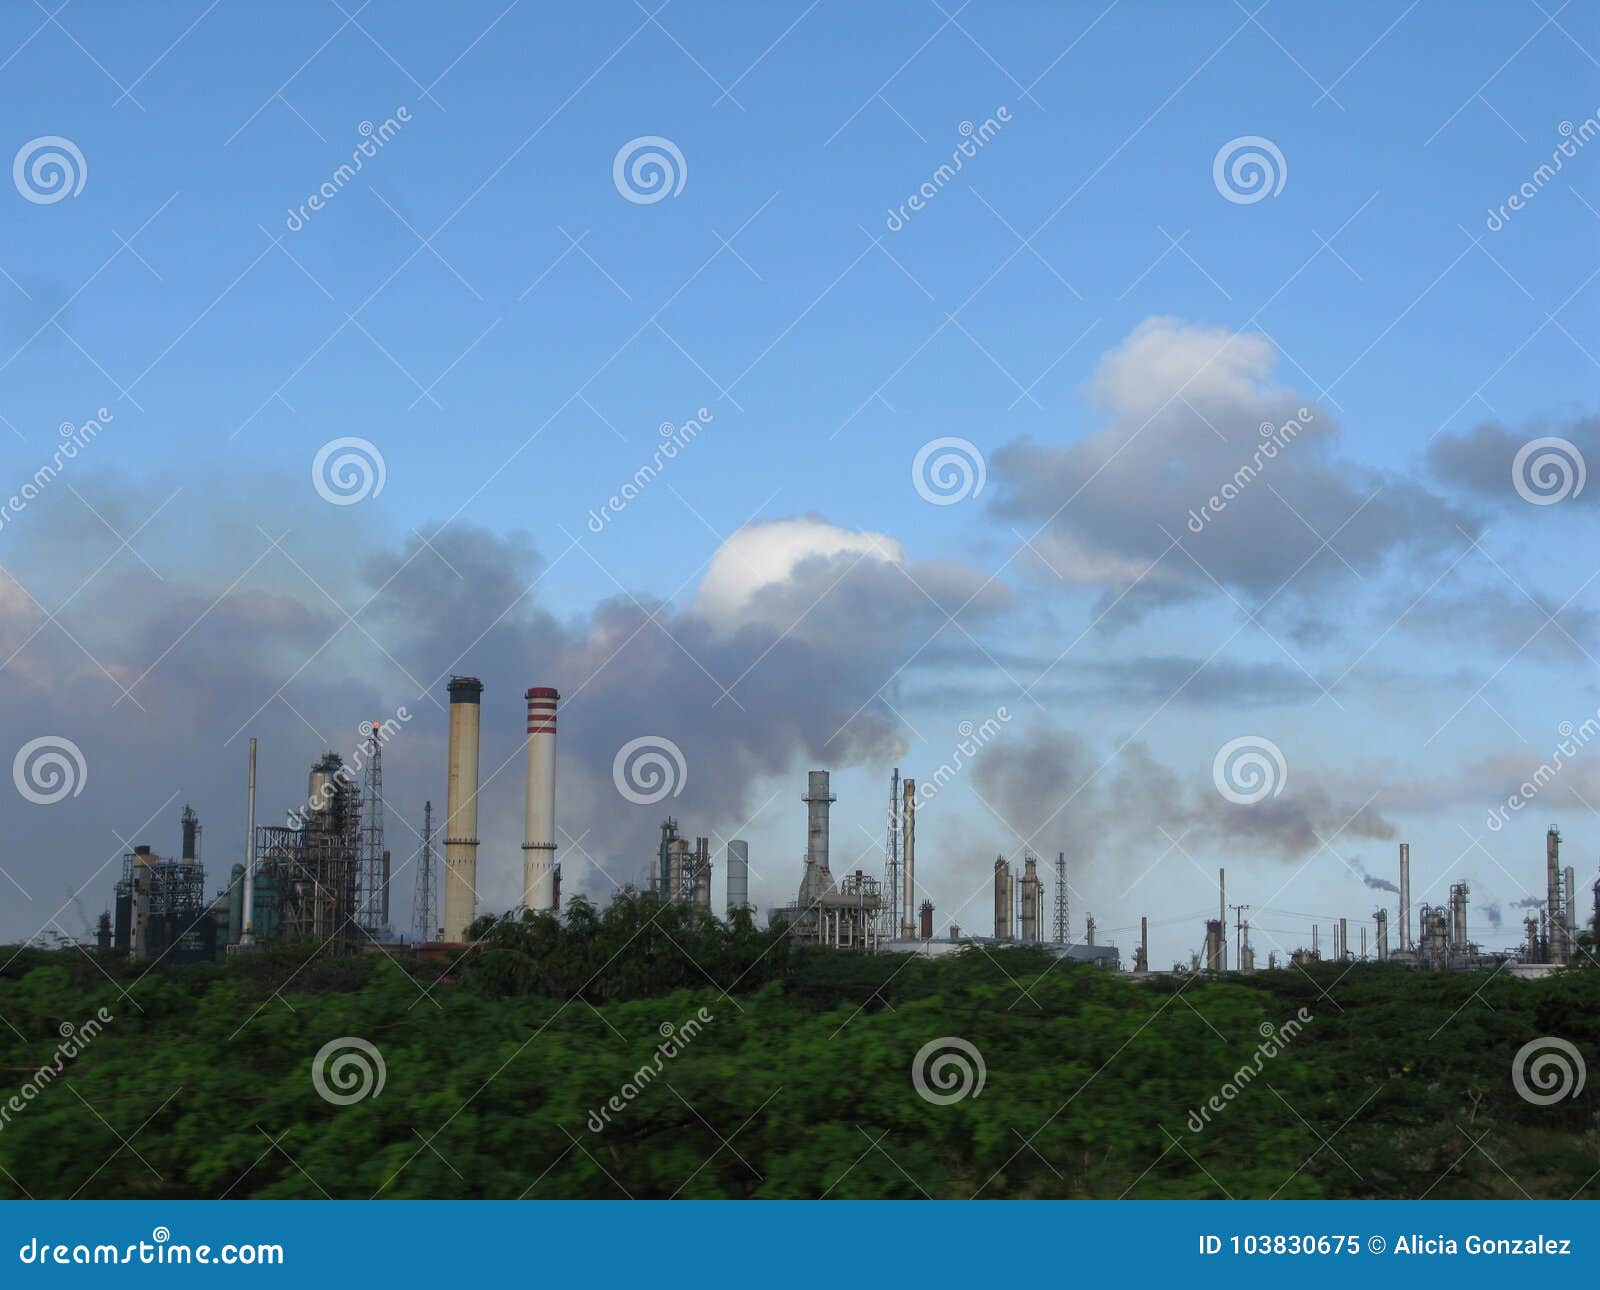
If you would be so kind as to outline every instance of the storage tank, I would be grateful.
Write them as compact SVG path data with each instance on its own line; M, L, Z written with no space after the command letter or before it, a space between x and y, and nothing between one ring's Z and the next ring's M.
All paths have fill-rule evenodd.
M727 912L731 916L737 910L749 910L748 863L748 843L744 840L736 839L729 842L726 849Z

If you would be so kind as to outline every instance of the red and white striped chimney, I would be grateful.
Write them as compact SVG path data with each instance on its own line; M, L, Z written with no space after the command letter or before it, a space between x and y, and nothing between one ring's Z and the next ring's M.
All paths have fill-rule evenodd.
M555 776L556 730L558 692L555 688L538 687L527 690L527 775L526 788L523 902L525 907L536 910L552 910L555 902L553 871L555 855Z

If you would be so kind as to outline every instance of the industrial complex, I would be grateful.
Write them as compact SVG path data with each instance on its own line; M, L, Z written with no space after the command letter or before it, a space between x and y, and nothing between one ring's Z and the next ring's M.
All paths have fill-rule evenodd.
M465 947L478 910L478 816L480 713L485 686L476 676L451 676L441 892L431 801L424 802L410 925L396 929L391 920L392 859L384 841L383 749L396 723L369 721L349 762L330 750L310 765L304 803L281 824L256 824L257 742L250 740L243 860L230 866L226 887L207 898L200 818L190 805L182 808L178 856L168 859L142 843L124 854L111 909L99 918L96 941L141 960L205 961L272 942L299 942L327 954ZM952 924L936 934L934 906L917 878L917 784L891 771L881 872L833 872L829 820L835 799L827 769L808 772L803 796L807 837L794 897L766 911L766 926L783 929L797 943L844 951L938 954L1016 944L1140 976L1150 973L1148 919L1139 918L1137 942L1126 965L1115 943L1097 943L1095 918L1084 917L1081 938L1071 935L1067 854L1060 850L1048 866L1032 851L992 860L992 927L975 931ZM1530 900L1520 943L1497 950L1478 945L1468 935L1469 884L1451 883L1447 902L1411 907L1411 845L1399 843L1397 884L1368 880L1396 894L1395 924L1387 907L1374 911L1370 953L1365 917L1358 920L1358 948L1351 948L1345 916L1310 926L1310 943L1270 951L1264 968L1372 960L1431 970L1511 969L1518 975L1539 975L1566 965L1581 953L1579 934L1600 912L1600 880L1593 887L1595 915L1579 919L1575 870L1560 863L1561 834L1552 826L1545 835L1545 896ZM526 691L525 807L520 879L521 909L560 914L562 881L556 846L557 689L537 686ZM732 838L721 851L724 901L713 901L714 858L708 837L689 837L672 815L663 819L641 888L657 899L721 917L757 919L750 897L749 842ZM1199 947L1173 973L1254 971L1258 966L1246 904L1228 905L1225 871L1218 871L1216 917L1199 920ZM970 905L987 884L987 866L974 865Z

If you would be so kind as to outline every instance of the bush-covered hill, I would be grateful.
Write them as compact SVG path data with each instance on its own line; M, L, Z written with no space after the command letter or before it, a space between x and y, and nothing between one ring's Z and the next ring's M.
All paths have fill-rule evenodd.
M483 922L484 944L461 962L307 958L286 948L215 966L155 968L80 949L0 951L0 1196L185 1197L1311 1197L1559 1197L1600 1195L1595 1090L1544 1106L1524 1100L1512 1083L1513 1057L1530 1039L1564 1037L1591 1063L1600 1048L1600 971L1522 983L1503 974L1419 974L1375 964L1227 977L1128 979L1019 948L936 960L792 950L782 938L628 898L599 913L576 901L568 921ZM925 1099L912 1079L917 1053L938 1039L950 1060L924 1067L924 1086L939 1099L964 1065L984 1069L981 1089L948 1103ZM322 1096L350 1096L381 1058L383 1088L345 1105ZM314 1073L319 1049L346 1040Z

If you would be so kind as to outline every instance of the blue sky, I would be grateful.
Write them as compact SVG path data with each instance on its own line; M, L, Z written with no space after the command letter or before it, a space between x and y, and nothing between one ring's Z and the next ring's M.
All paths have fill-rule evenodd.
M1552 507L1511 506L1428 472L1427 452L1492 423L1516 439L1593 436L1599 146L1580 151L1496 232L1485 221L1597 107L1594 14L1548 4L933 4L503 4L116 5L79 0L58 13L19 3L0 13L0 88L11 151L43 135L70 138L88 167L81 193L58 202L0 201L0 446L19 485L54 448L61 421L115 415L73 476L0 529L0 563L19 584L0 682L17 689L15 742L59 729L81 743L152 736L115 688L157 663L174 689L227 669L225 637L197 661L162 651L218 597L261 594L281 628L289 600L354 607L369 553L440 524L526 538L546 563L532 602L590 645L549 656L568 690L600 662L590 616L609 597L666 597L691 616L702 572L739 525L798 516L891 538L911 562L944 562L956 605L981 584L1010 598L961 632L934 620L838 686L843 716L865 704L896 727L907 774L946 760L958 724L1008 702L1040 746L1064 731L1104 756L1141 747L1185 780L1208 780L1211 754L1231 736L1263 733L1286 751L1293 789L1324 789L1335 825L1369 798L1394 828L1270 857L1199 830L1176 856L1158 831L1140 847L1171 879L1139 892L1124 848L1096 858L1069 806L1032 846L1082 850L1082 896L1106 927L1209 907L1201 874L1225 859L1262 904L1296 874L1274 906L1367 919L1372 902L1334 853L1388 869L1399 836L1437 873L1453 862L1505 903L1534 886L1545 816L1561 820L1578 855L1596 832L1582 763L1508 842L1485 837L1484 814L1597 704L1589 493ZM1092 385L1105 360L1152 318L1174 319L1163 355L1211 334L1264 335L1277 364L1239 382L1315 410L1326 460L1393 475L1482 523L1402 533L1411 504L1373 521L1369 558L1328 554L1251 623L1266 596L1246 571L1145 604L1109 566L1139 555L1128 539L1068 526L1112 477L1038 510L1051 474L1006 468L1008 445L1062 453L1120 421ZM173 789L215 795L216 836L237 834L232 738L259 703L288 783L318 742L273 694L309 651L285 647L174 751L169 788L93 771L94 792L27 817L74 887ZM799 772L838 749L806 735L716 801L674 803L701 831L736 829L776 791L746 831L769 856L764 902L783 897L800 851ZM1031 833L994 820L999 799L963 781L929 880L940 909L962 907L991 857ZM1110 684L1109 665L1212 656L1260 684L1208 703ZM312 491L308 463L329 439L352 434L378 445L387 472L381 496L333 509ZM945 435L970 440L990 467L984 494L933 507L911 485L917 449ZM685 159L682 191L652 204L624 200L612 178L617 150L641 135L669 138ZM712 413L696 444L599 536L584 521L655 451L658 424ZM1282 157L1282 191L1256 202L1228 201L1212 179L1218 149L1247 135L1268 138ZM874 744L836 762L851 828L875 833L889 756ZM327 656L391 708L407 687L372 641L348 630ZM384 120L411 117L298 232L285 221ZM1001 108L1009 119L898 232L884 221ZM494 620L462 613L428 661L473 670L472 640ZM1526 650L1490 636L1539 599L1551 610L1577 596ZM431 750L403 778L408 818L443 787ZM1093 570L1062 578L1019 538L1066 541ZM1181 527L1132 483L1105 512ZM1019 691L1074 640L1045 703ZM18 877L42 925L61 882ZM641 679L635 735L670 717ZM504 701L547 677L509 670L488 680ZM318 579L262 548L259 525L286 540ZM1182 923L1152 958L1185 956L1199 929ZM789 688L760 661L745 684ZM347 741L357 715L324 714ZM665 652L694 655L687 625ZM72 597L57 625L29 621ZM1124 398L1162 377L1132 372Z

